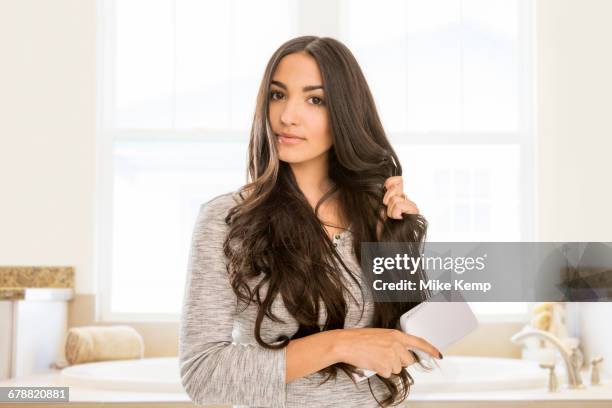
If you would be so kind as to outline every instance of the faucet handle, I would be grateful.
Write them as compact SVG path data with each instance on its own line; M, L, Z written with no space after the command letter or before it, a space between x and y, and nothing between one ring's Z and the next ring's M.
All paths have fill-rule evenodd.
M576 388L583 388L583 383L581 373L581 369L583 365L584 361L584 356L581 350L578 346L572 346L571 351L570 360L574 370L575 374L575 382Z
M570 354L573 362L578 370L581 368L584 363L584 355L579 347L580 346L572 346L570 349L571 353Z
M599 366L602 361L603 361L603 357L602 356L598 356L598 357L593 358L591 362L592 366L591 373L591 385L599 385L600 383L600 377Z
M553 363L547 364L545 363L541 363L539 364L541 368L549 369L548 387L548 391L551 392L557 392L558 390L558 382L557 377L554 370L555 370L555 364Z

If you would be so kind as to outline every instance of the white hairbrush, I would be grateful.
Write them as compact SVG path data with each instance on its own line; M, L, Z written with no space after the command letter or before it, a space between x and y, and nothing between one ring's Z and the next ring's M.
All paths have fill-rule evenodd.
M439 350L442 351L474 330L478 327L478 322L468 303L463 301L455 302L446 302L440 293L430 299L418 305L404 314L400 317L400 325L403 332L423 338ZM377 373L367 369L361 369L363 375L355 374L354 378L359 382ZM423 360L429 360L433 358L430 354L416 348L409 349Z

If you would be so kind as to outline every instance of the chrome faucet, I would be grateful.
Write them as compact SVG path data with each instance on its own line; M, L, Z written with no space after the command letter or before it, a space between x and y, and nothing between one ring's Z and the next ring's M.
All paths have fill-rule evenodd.
M537 337L548 341L558 349L564 361L567 370L568 388L573 389L580 388L584 388L582 380L577 357L576 359L577 347L570 351L557 337L548 332L542 330L531 328L525 328L512 336L511 341L517 344L530 337Z

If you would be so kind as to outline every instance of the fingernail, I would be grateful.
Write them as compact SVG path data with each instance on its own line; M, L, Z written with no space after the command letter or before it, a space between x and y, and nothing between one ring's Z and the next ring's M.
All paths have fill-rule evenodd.
M442 353L439 352L439 359L443 359L443 357Z

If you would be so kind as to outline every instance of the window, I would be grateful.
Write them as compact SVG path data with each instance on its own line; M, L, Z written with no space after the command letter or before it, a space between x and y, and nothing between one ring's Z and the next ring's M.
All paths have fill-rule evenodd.
M430 222L429 241L528 241L533 239L533 141L531 110L531 2L527 0L478 0L381 1L333 0L319 4L304 0L206 0L99 0L99 37L98 226L98 266L101 319L106 320L177 320L179 315L192 228L200 204L220 194L245 184L248 137L258 88L268 58L283 41L296 36L332 30L356 55L372 89L383 124L402 161L406 189ZM522 303L499 304L495 313L521 313L527 310Z

